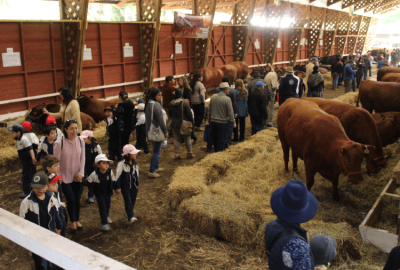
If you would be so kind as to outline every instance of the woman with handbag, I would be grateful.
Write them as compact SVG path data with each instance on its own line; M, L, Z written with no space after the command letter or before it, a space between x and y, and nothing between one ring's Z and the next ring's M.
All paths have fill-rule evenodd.
M192 158L196 156L192 154L191 136L193 125L193 118L189 103L182 98L182 92L180 89L176 89L174 92L173 100L170 102L168 110L168 115L171 122L171 126L174 136L175 160L181 160L180 150L179 152L182 137L186 145L187 151L187 158Z
M168 133L165 120L163 116L162 108L161 103L162 95L162 91L158 88L151 88L150 91L150 95L146 102L145 107L146 131L147 136L148 140L152 142L153 148L153 153L150 164L150 169L147 177L156 178L160 177L159 172L163 171L163 169L159 167L159 157L161 150L162 144L165 138L168 138Z

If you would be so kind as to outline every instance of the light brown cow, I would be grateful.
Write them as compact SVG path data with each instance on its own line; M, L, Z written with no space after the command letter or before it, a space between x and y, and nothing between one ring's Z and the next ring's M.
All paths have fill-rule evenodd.
M400 83L400 73L388 73L384 75L381 80L383 82L395 82Z

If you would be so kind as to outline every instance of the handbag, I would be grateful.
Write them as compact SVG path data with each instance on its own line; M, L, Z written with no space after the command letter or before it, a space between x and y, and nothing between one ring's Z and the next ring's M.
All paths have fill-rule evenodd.
M155 127L153 123L153 110L155 105L153 101L152 103L151 120L150 128L147 134L147 137L149 141L154 142L162 142L165 138L165 137L161 129L161 127Z
M183 105L184 101L182 101L182 121L180 129L180 135L185 136L190 136L192 132L193 126L192 122L184 120L183 117L184 112L183 107Z

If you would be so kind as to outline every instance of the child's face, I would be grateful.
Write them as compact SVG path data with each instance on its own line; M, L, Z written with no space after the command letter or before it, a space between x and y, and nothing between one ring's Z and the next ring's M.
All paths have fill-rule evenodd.
M36 196L39 197L43 196L45 193L47 189L47 184L43 189L39 189L39 188L32 187Z
M18 132L12 131L12 134L13 138L19 138L20 136L20 132Z
M49 174L54 173L58 173L59 171L59 163L56 163L54 164L50 167L48 167L46 168Z
M130 159L136 160L137 154L131 154L129 155Z
M85 145L86 144L90 144L91 142L91 137L87 137L89 138L84 138Z
M101 161L101 162L97 164L97 165L99 169L99 170L103 171L106 171L109 167L109 163L106 161Z
M111 117L112 116L112 112L110 110L106 110L108 111L105 111L105 116L107 117Z
M57 192L58 190L58 186L57 182L53 183L49 183L48 186L48 190L53 193L53 192Z
M54 141L56 138L56 132L55 130L51 130L49 134L50 135L45 135L48 141Z

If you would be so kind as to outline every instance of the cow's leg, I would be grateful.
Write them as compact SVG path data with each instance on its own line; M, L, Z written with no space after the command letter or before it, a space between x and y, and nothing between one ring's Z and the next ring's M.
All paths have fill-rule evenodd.
M306 177L306 185L308 190L310 191L314 183L314 177L316 173L314 167L312 166L311 162L306 162L308 161L304 160L305 165Z
M282 141L281 142L281 143L283 151L284 156L285 170L286 172L290 171L288 169L289 155L290 147L286 142Z
M298 165L297 167L298 163L297 165L298 160L298 156L292 151L292 155L293 167L293 173L299 174L298 173Z
M334 177L332 181L333 196L333 200L335 201L339 201L338 184L339 179L339 175L335 177Z

